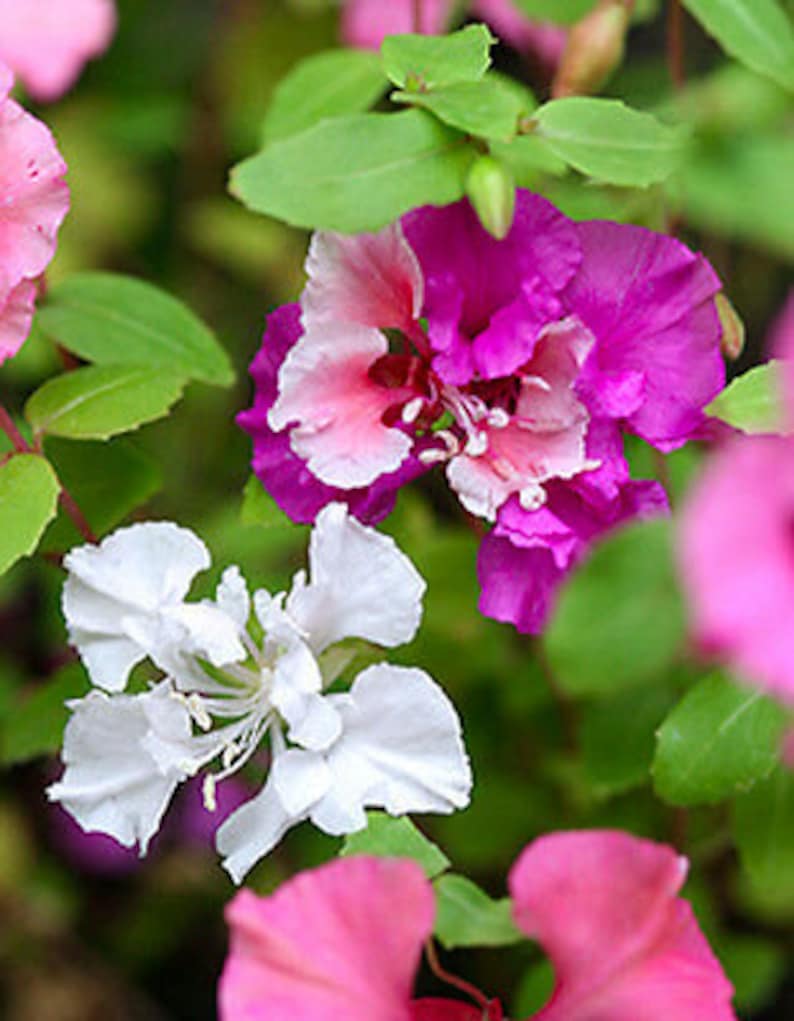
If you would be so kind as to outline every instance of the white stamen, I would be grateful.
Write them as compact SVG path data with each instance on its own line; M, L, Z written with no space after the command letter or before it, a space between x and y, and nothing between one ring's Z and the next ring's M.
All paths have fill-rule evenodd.
M519 501L521 506L524 510L531 511L538 510L546 503L547 495L544 489L540 486L536 484L530 484L522 489L519 494Z
M240 747L234 742L227 745L222 754L222 763L223 769L228 769L240 752Z
M510 422L510 416L506 410L497 406L489 411L487 420L489 425L497 429L502 429L508 426Z
M485 432L480 431L469 434L464 450L467 455L475 458L483 455L488 448L488 437Z
M201 698L197 693L192 693L187 699L187 705L192 717L200 728L206 732L212 728L212 720L205 708Z
M207 774L204 779L202 786L203 803L206 810L214 813L217 809L216 786L215 777L211 774Z
M421 462L426 465L431 465L441 463L447 461L450 455L447 451L439 448L429 448L423 450L418 453L418 457Z
M542 377L537 375L530 375L522 377L522 383L539 389L550 394L552 387L550 383Z
M582 472L594 471L601 467L603 462L599 459L587 459L581 469Z
M442 429L435 434L437 438L441 440L446 446L448 454L453 456L459 454L461 446L459 440L450 430Z
M409 425L414 423L420 415L424 405L424 397L418 396L406 402L403 408L401 416L403 423Z

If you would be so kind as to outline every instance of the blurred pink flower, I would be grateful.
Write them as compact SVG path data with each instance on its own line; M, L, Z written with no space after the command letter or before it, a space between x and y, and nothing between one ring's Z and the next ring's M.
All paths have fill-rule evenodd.
M35 282L54 256L57 232L69 208L69 192L64 178L67 168L47 127L8 97L14 78L8 68L0 63L0 240L0 364L19 350L30 329L36 290Z
M116 15L112 0L0 0L0 59L9 65L35 99L42 101L56 100L73 85L86 61L102 53L110 43L116 24Z
M680 569L691 607L693 633L702 650L725 661L749 681L790 702L794 702L794 437L790 436L734 436L713 457L690 494L682 516L679 546ZM790 428L794 428L794 291L770 335L770 349L782 362L783 393Z
M559 833L538 839L526 848L511 872L509 882L516 925L545 948L555 968L556 986L548 1005L534 1017L539 1021L652 1021L664 1016L679 1021L735 1021L729 984L701 932L688 903L677 896L686 876L687 863L668 847L613 831ZM227 910L232 942L219 989L220 1021L325 1021L331 1017L357 1021L496 1021L503 1017L497 1000L474 1007L454 1000L412 1000L412 988L423 944L433 932L434 890L415 862L362 857L339 860L291 879L271 897L261 898L246 890L237 895Z

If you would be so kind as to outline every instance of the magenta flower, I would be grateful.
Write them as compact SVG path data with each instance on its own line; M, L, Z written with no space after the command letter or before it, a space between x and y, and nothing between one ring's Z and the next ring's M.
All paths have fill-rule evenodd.
M466 511L495 525L482 544L479 565L483 612L532 633L543 628L557 584L597 535L627 518L664 512L667 498L656 483L631 481L622 449L622 432L632 431L665 452L678 447L705 427L704 407L724 385L724 370L719 351L720 326L713 298L721 286L708 264L678 241L643 229L602 222L574 224L541 197L520 191L514 225L504 242L490 238L465 200L444 209L422 208L377 234L348 237L323 233L314 237L307 265L309 280L300 305L275 312L251 370L256 384L255 406L238 420L254 439L253 469L288 515L309 522L329 500L344 500L361 520L376 521L389 512L398 487L435 465L444 465L448 481Z
M538 839L526 848L508 877L515 923L526 935L540 943L555 965L556 985L549 1003L535 1017L536 1021L655 1021L662 1017L683 1021L735 1021L731 987L701 932L688 903L678 897L688 866L671 848L614 831L563 832ZM412 1000L412 988L423 945L433 932L434 891L416 864L399 859L351 858L337 861L294 878L268 899L243 890L230 904L226 915L231 928L231 946L219 987L220 1021L324 1021L332 1017L355 1021L501 1021L499 1002L483 1000L478 1009L456 1000Z
M794 436L732 437L713 457L690 495L681 520L679 548L680 572L689 597L693 633L702 650L726 661L748 680L790 702L794 702ZM773 331L772 350L781 358L784 395L790 426L794 425L794 292Z
M10 70L0 63L0 232L0 364L16 353L28 335L32 318L36 289L35 282L54 256L57 231L69 208L69 193L64 178L67 168L47 127L23 109L8 96L14 80Z
M109 44L115 29L116 17L112 0L0 0L0 59L9 65L35 99L42 101L56 100L74 84L85 62L103 52Z

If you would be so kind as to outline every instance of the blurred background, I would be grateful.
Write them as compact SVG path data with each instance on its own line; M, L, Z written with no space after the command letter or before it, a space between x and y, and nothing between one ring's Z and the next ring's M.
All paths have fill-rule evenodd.
M65 482L104 532L135 504L135 517L172 518L200 532L220 567L238 562L251 583L278 590L302 563L307 531L285 520L249 478L247 438L234 426L234 415L251 401L246 368L260 342L266 313L299 295L307 236L244 210L224 193L228 168L257 148L263 114L275 84L303 56L339 44L339 5L322 0L119 0L119 29L110 51L87 69L76 89L56 105L32 109L52 127L69 166L73 203L49 278L55 281L78 269L103 268L139 275L180 296L210 323L235 362L238 382L228 390L195 386L169 419L110 444L52 441L48 449ZM688 894L737 988L742 1017L773 1021L794 1017L794 992L786 984L794 941L794 859L787 891L746 887L740 879L722 808L691 813L669 809L651 795L647 781L654 729L687 678L687 664L648 694L641 690L585 713L554 696L529 641L476 613L476 540L444 486L428 481L404 494L387 524L430 583L421 636L398 657L427 669L445 686L461 711L478 780L471 809L452 818L419 820L460 870L501 896L508 867L524 844L543 831L574 826L616 826L677 843L695 862ZM222 909L234 891L211 846L212 828L196 789L185 788L145 862L104 838L84 836L42 793L59 769L56 754L66 716L63 699L83 693L86 681L67 644L57 605L63 576L55 564L41 558L21 563L0 581L0 1017L13 1021L196 1021L215 1017L215 986L226 948ZM746 350L732 372L759 361L768 327L784 302L794 256L794 110L784 92L727 60L691 21L685 19L686 86L674 100L667 63L665 12L652 0L638 4L625 63L603 90L641 108L672 113L679 102L697 127L686 168L665 191L627 192L593 186L576 177L537 179L537 187L574 218L607 217L673 230L712 259L748 331ZM515 949L458 954L451 964L523 1017L541 1004L551 978L537 951L528 943ZM264 893L297 870L335 855L339 843L303 826L251 874L250 886ZM17 411L37 384L61 368L57 350L35 332L20 355L2 369L3 399ZM597 713L614 718L643 713L644 742L604 769ZM496 65L546 96L550 72L536 56L499 46ZM663 468L678 492L696 467L700 452L687 449ZM58 519L51 527L44 548L58 554L79 541L68 522ZM246 778L220 788L221 812L246 796ZM640 474L660 468L638 443L629 451Z

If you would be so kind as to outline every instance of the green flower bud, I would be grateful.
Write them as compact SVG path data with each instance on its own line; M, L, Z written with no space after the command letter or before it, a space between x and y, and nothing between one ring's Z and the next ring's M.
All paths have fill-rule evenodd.
M474 208L485 230L498 240L505 239L512 225L515 209L515 183L509 170L490 155L482 155L475 160L469 171L466 182L466 193Z
M621 62L624 54L625 39L629 26L633 0L601 0L594 10L571 29L566 47L553 82L552 90L554 98L563 98L569 96L594 94L602 86Z
M724 356L733 361L737 360L744 349L746 337L744 324L730 301L722 291L716 297L715 301L722 328L721 349Z

